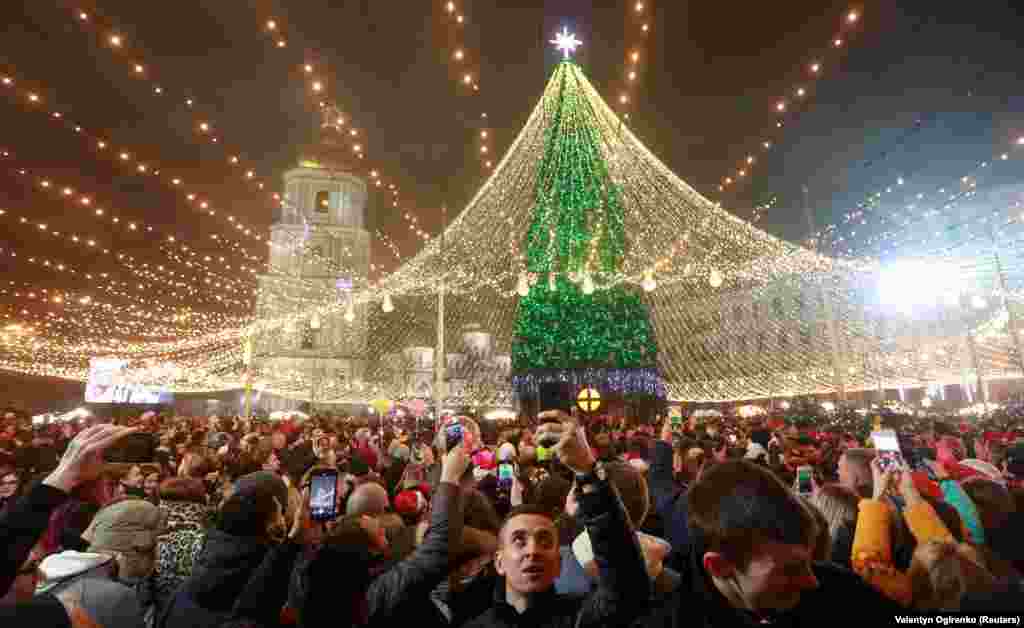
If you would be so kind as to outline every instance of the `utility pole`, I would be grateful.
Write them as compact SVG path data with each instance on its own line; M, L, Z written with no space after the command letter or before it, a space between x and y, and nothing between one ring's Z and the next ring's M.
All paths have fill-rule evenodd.
M438 290L437 332L434 362L434 401L437 414L435 418L439 418L441 414L445 397L445 368L446 364L445 339L445 282L442 274ZM445 248L445 234L447 226L447 214L446 207L442 207L442 225L439 246L439 254L443 260Z
M828 286L822 285L820 291L830 338L831 352L831 359L838 401L843 402L847 400L844 368L840 347L838 328L834 317L831 291ZM802 185L804 211L808 229L808 244L813 251L820 252L817 239L815 235L815 220L810 206L808 186ZM825 279L830 280L832 276L830 272Z

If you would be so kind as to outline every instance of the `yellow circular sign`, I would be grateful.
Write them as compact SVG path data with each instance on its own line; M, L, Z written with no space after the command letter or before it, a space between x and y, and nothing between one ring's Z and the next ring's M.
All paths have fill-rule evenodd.
M579 392L577 398L577 405L585 412L595 412L601 407L601 396L599 391L593 388L585 388Z

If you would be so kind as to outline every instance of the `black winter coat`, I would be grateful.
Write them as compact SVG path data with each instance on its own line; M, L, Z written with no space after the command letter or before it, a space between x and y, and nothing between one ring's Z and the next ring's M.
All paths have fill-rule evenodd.
M207 537L197 559L192 573L173 597L162 617L158 619L157 628L212 628L218 626L230 617L234 605L258 568L263 562L272 545L262 538L234 536L214 528L207 531Z
M531 601L531 605L522 615L506 601L506 586L504 578L498 578L494 591L493 605L488 611L466 624L466 628L497 628L518 626L534 628L583 628L611 626L628 626L646 610L651 594L651 583L636 536L615 487L605 480L597 484L597 490L579 495L579 517L585 526L590 537L600 574L598 588L587 596L559 595L552 586L547 592L539 594Z

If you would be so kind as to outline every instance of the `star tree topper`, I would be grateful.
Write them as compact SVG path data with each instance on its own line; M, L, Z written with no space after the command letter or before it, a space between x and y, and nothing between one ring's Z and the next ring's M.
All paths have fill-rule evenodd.
M557 34L555 39L549 42L555 44L556 48L563 52L565 59L569 59L571 54L573 54L578 47L582 45L582 42L576 38L575 34L570 34L565 26L563 32Z

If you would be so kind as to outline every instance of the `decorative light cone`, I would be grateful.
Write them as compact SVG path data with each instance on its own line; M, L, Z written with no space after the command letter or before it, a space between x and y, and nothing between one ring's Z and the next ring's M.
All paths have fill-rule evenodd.
M649 270L645 272L644 278L641 283L642 288L647 292L653 292L657 287L657 283L653 275L654 275L653 270Z
M530 287L529 279L527 273L524 272L520 274L517 287L517 292L520 297L526 297L529 295Z
M712 269L709 274L709 283L712 287L717 288L722 286L724 279L721 274L717 269Z
M349 300L344 316L345 322L351 323L355 321L354 300Z
M586 295L592 295L595 291L595 285L592 277L589 272L584 274L582 285L582 292Z
M389 293L385 293L382 303L382 309L384 313L389 313L394 311L394 306L391 298Z
M557 291L556 277L555 273L550 273L548 280L548 287L549 291L553 292Z

